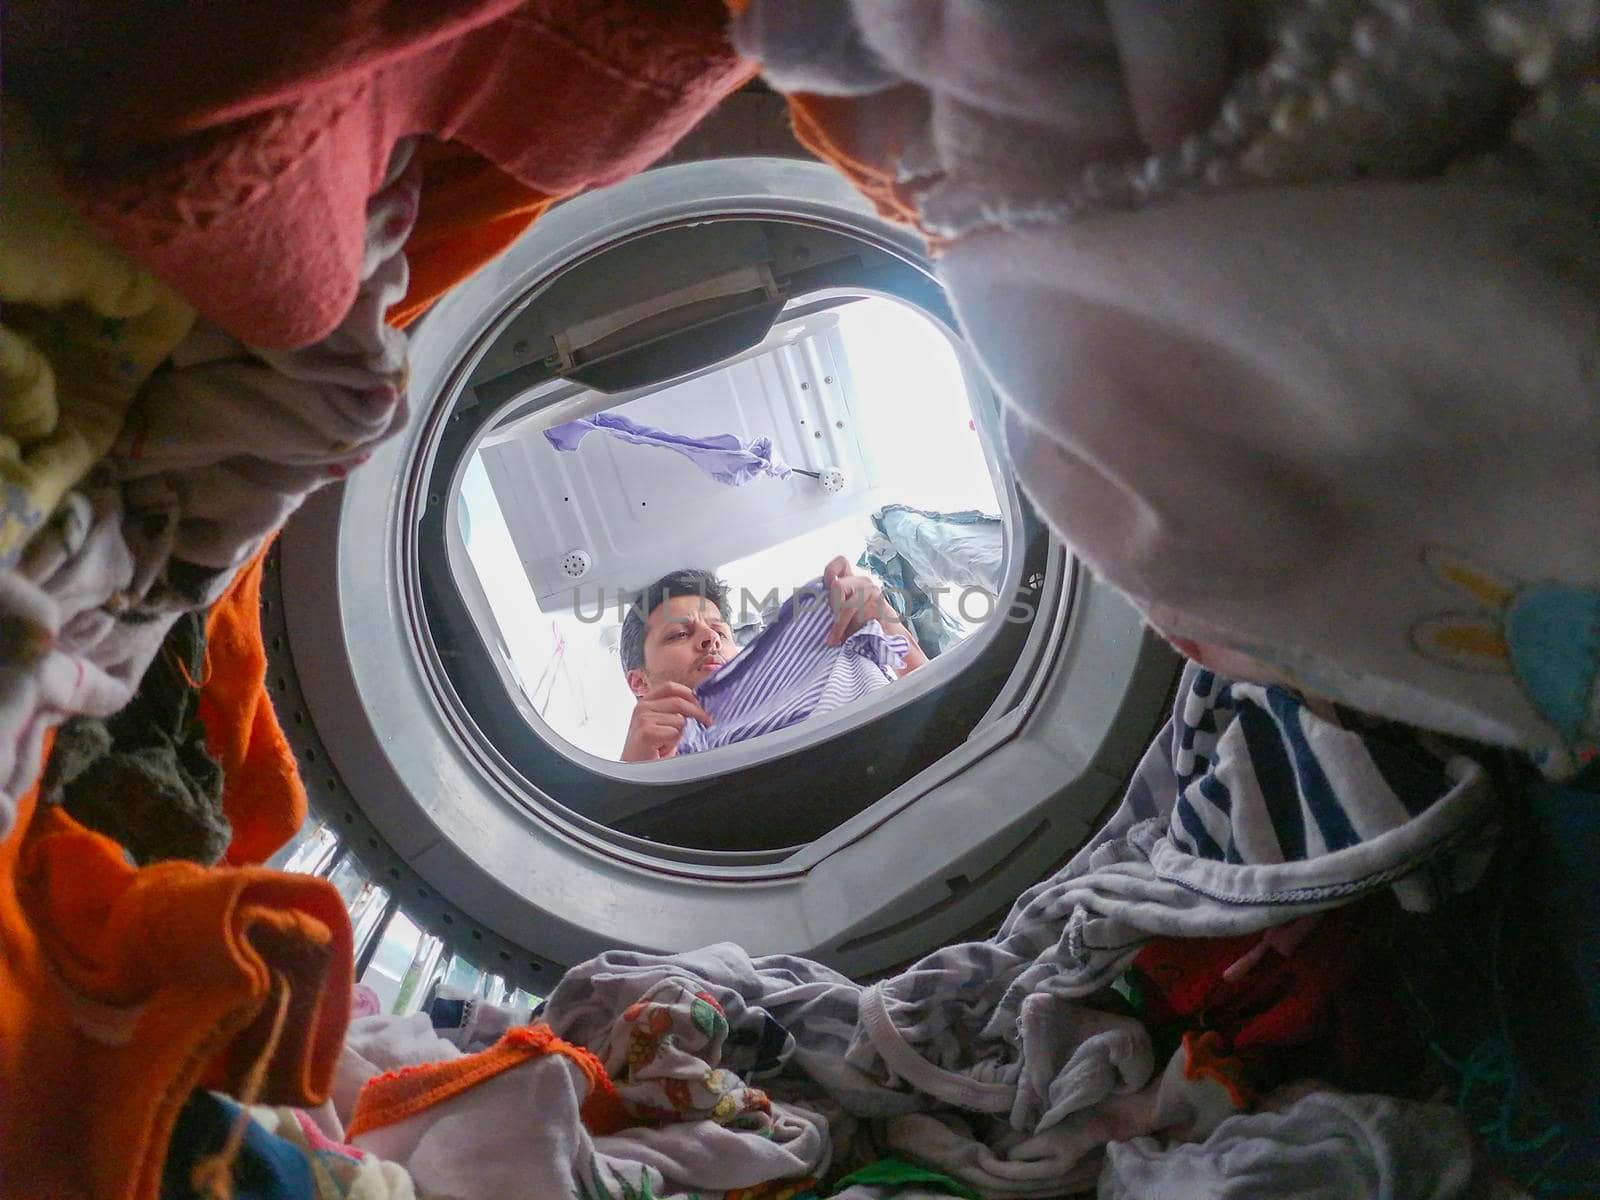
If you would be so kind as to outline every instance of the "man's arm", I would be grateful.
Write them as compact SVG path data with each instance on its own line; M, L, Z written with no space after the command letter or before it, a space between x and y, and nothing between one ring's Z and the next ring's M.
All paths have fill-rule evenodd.
M854 574L844 556L837 556L824 569L823 578L827 586L835 621L828 638L829 644L837 646L871 620L877 619L887 635L904 637L908 644L904 662L897 674L901 677L929 662L914 633L890 604L874 578Z

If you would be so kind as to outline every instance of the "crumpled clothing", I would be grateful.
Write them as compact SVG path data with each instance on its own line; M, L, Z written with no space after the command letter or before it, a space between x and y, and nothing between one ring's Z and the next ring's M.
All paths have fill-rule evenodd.
M356 1103L349 1140L359 1148L405 1167L421 1195L448 1200L471 1200L488 1195L534 1200L563 1195L589 1200L693 1194L737 1200L740 1190L789 1180L801 1191L827 1168L827 1124L803 1108L775 1103L766 1133L751 1133L707 1119L651 1127L633 1126L601 1064L585 1050L557 1041L544 1026L513 1030L496 1047L480 1055L458 1056L436 1066L422 1065L429 1051L422 1025L369 1017L363 1026L411 1031L410 1040L391 1041L391 1048L415 1061L369 1083ZM381 1110L382 1124L368 1125L366 1114ZM441 1039L432 1038L434 1048L454 1049ZM369 1037L361 1053L374 1052Z
M62 805L77 822L120 843L140 866L166 859L182 859L208 865L218 862L230 842L231 830L222 809L223 771L206 748L206 730L199 720L200 688L206 657L203 614L194 612L178 618L127 706L105 719L74 718L58 729L43 781L44 800Z
M864 1040L881 1059L891 1081L933 1101L966 1111L999 1115L1014 1129L1039 1133L1113 1096L1137 1091L1147 1083L1154 1069L1151 1040L1142 1023L1131 1018L1099 1011L1043 994L1032 994L1022 1001L1013 1038L1007 1039L1016 1056L1015 1069L988 1070L989 1064L975 1058L968 1070L953 1070L928 1062L897 1029L887 1000L891 987L867 987L861 995L859 1032L853 1049L859 1062L868 1057L859 1050Z
M317 1111L302 1115L333 1141L346 1141L345 1122L352 1120L361 1091L368 1081L389 1071L405 1077L408 1071L423 1067L422 1075L450 1081L451 1072L437 1071L436 1064L463 1061L464 1055L449 1039L461 1030L433 1028L426 1014L407 1017L380 1016L352 1021L338 1067L330 1103ZM585 1063L589 1099L578 1110L588 1127L597 1128L601 1119L609 1125L630 1121L598 1060L563 1043L563 1051L575 1062ZM509 1069L514 1063L538 1056L557 1043L548 1040L548 1029L537 1035L520 1031L502 1047L497 1061L501 1069ZM805 1176L797 1180L771 1182L728 1191L728 1200L785 1200L806 1191L814 1180ZM630 1179L637 1181L637 1169L603 1171L601 1182L623 1190L610 1193L591 1177L583 1181L583 1196L626 1198ZM596 1113L588 1110L597 1093L605 1107ZM636 1159L644 1150L642 1143L622 1157ZM684 1137L693 1142L698 1135L691 1122ZM832 1126L818 1114L826 1141ZM468 1063L484 1063L485 1056L471 1055ZM808 1100L801 1100L808 1112L817 1112ZM449 1173L448 1163L439 1169Z
M351 930L342 900L326 880L259 869L206 869L180 861L133 869L113 841L82 829L57 807L37 807L30 793L0 847L0 1080L0 1161L8 1178L26 1180L33 1194L71 1200L153 1200L175 1118L198 1085L275 1104L319 1104L330 1088L347 1019L352 980Z
M850 1194L849 1189L856 1187L883 1189L873 1195L882 1195L888 1200L897 1200L914 1192L959 1197L963 1200L979 1200L979 1194L953 1178L895 1157L888 1157L854 1172L838 1181L835 1196Z
M1202 1139L1240 1109L1235 1090L1213 1072L1195 1069L1195 1043L1187 1042L1172 1057L1160 1077L1139 1090L1107 1097L1031 1134L1004 1120L942 1110L890 1118L886 1130L886 1143L901 1154L932 1165L977 1189L982 1195L998 1197L1053 1197L1087 1188L1099 1174L1102 1148L1112 1142L1158 1132L1180 1139Z
M1214 1031L1224 1036L1235 1051L1248 1055L1251 1050L1299 1045L1326 1035L1335 1019L1335 1002L1352 975L1369 970L1374 948L1366 934L1376 915L1369 905L1358 905L1324 914L1304 941L1286 956L1267 948L1262 935L1217 939L1155 939L1145 945L1131 964L1130 975L1138 981L1143 1004L1137 1015L1150 1027L1177 1024ZM1248 957L1264 950L1260 960L1249 965Z
M177 295L89 230L61 197L50 158L27 117L14 103L0 104L0 132L6 148L5 170L0 177L0 302L5 303L4 325L0 325L0 570L15 567L28 540L112 445L135 393L190 328L195 314Z
M1052 529L1191 657L1261 683L1277 682L1410 725L1524 750L1554 776L1565 775L1600 748L1600 645L1592 635L1600 605L1600 506L1575 499L1600 493L1600 428L1594 421L1589 356L1600 288L1600 243L1588 214L1507 190L1459 183L1249 191L1055 230L976 235L950 247L940 266L962 325L1006 403L1006 438L1019 482Z
M1097 1035L1116 1023L1078 1003L1114 982L1150 937L1222 937L1248 934L1390 890L1420 909L1475 884L1494 848L1497 807L1487 774L1471 760L1439 757L1384 730L1345 729L1287 696L1230 684L1191 664L1180 682L1174 717L1143 757L1119 810L1059 873L1021 895L994 938L944 948L867 989L813 962L781 956L752 960L730 945L669 957L614 952L572 969L549 998L543 1015L562 1037L591 1045L617 1013L662 979L680 975L713 995L737 1030L771 1019L785 1030L781 1060L816 1081L852 1113L894 1117L945 1102L1004 1116L1029 1133L1046 1114L1062 1115L1144 1082L1138 1064L1140 1038L1148 1065L1149 1039L1126 1028L1120 1042ZM1293 777L1269 774L1267 791L1247 789L1253 755L1280 752L1292 730L1315 744L1320 781L1360 780L1364 786L1303 791ZM1174 843L1193 834L1177 813L1180 796L1215 808L1219 781L1237 791L1238 839L1216 829L1222 859L1208 859ZM1358 836L1354 844L1312 833L1298 848L1280 832L1309 805L1327 819L1340 812ZM1030 1066L1024 1006L1043 1031L1030 1045L1046 1058ZM1272 721L1238 719L1251 706L1264 715L1278 706ZM1407 796L1371 784L1389 777ZM1075 1095L1071 1080L1101 1080ZM1387 773L1370 765L1377 754Z
M567 970L545 1003L539 1017L562 1039L594 1049L605 1061L625 1062L627 1038L618 1039L618 1018L665 988L689 988L694 995L708 994L725 1029L718 1047L718 1066L751 1081L776 1076L796 1050L794 1037L768 1009L769 996L781 1003L781 976L762 977L742 950L730 944L719 944L673 956L655 956L623 951L609 952ZM845 978L806 960L764 959L769 963L789 962L815 967L820 974L841 980ZM803 990L807 982L797 979L794 983Z
M419 176L412 163L413 142L399 144L387 175L367 204L359 292L337 328L317 344L293 351L270 351L247 346L204 320L173 352L173 369L152 380L132 412L115 451L131 508L149 521L158 513L177 524L171 551L177 559L214 574L230 573L254 555L266 533L278 529L307 493L362 464L379 441L406 422L407 337L384 322L384 313L404 291L409 273L402 247L417 213Z
M1051 978L1051 987L1065 994L1085 994L1126 965L1147 936L1215 936L1250 931L1346 902L1365 891L1387 886L1386 872L1425 869L1427 858L1441 854L1465 825L1463 810L1475 806L1463 800L1390 844L1325 867L1330 876L1347 862L1358 868L1347 877L1274 891L1266 885L1288 873L1244 868L1217 873L1173 848L1159 825L1140 825L1122 843L1108 847L1091 874L1037 896L1013 918L1002 939L1014 933L1027 942L1024 932L1034 921L1061 929L1060 961L1038 964L1034 974ZM1212 896L1195 890L1205 880L1232 876L1237 884ZM1203 899L1189 900L1179 893L1186 891Z
M1218 1125L1206 1141L1165 1147L1153 1136L1110 1144L1098 1191L1101 1200L1243 1200L1266 1196L1293 1196L1316 1200L1372 1200L1401 1196L1418 1200L1453 1200L1466 1194L1472 1175L1472 1146L1464 1120L1450 1107L1397 1100L1379 1096L1313 1092L1275 1110L1232 1117Z
M1231 684L1191 665L1180 682L1173 719L1142 759L1120 811L1064 869L1020 896L993 939L943 948L870 989L871 1003L884 1011L880 1020L861 1019L845 1059L867 1078L895 1080L914 1057L954 1095L989 1095L988 1112L1012 1111L1006 1097L1028 1070L1018 1016L1035 992L1077 1001L1111 984L1153 935L1185 938L1241 936L1390 889L1419 909L1477 883L1494 849L1497 800L1484 770L1466 758L1439 762L1420 748L1338 727L1281 693L1269 701L1262 691ZM1213 810L1223 796L1218 784L1231 788L1236 837L1212 825L1217 860L1184 848L1192 833L1178 806L1185 798ZM1329 820L1342 812L1358 838L1334 850L1311 832L1298 844L1281 835L1308 804ZM1302 791L1293 773L1259 775L1252 767L1258 755L1281 755L1295 728L1316 748L1301 761L1312 790ZM1239 719L1256 703L1279 706L1276 720ZM1403 804L1387 786L1372 786L1387 777L1409 794ZM1377 754L1389 773L1362 766ZM1441 790L1410 790L1416 780Z
M1255 1104L1255 1090L1247 1076L1244 1062L1233 1050L1227 1039L1214 1031L1191 1031L1184 1032L1181 1042L1184 1077L1189 1080L1209 1080L1220 1086L1235 1110L1247 1110ZM1199 1118L1190 1120L1185 1130L1204 1124Z
M781 1198L812 1187L829 1166L827 1125L806 1107L774 1103L769 1133L756 1135L710 1121L633 1128L614 1135L595 1139L596 1163L602 1155L612 1159L611 1176L625 1180L636 1169L661 1178L668 1196L680 1188L705 1200L741 1200L744 1196ZM580 1191L580 1195L610 1197L609 1191Z
M891 219L909 220L940 241L982 229L1064 221L1144 206L1192 193L1269 182L1317 183L1430 176L1460 161L1573 194L1600 184L1600 161L1581 143L1594 132L1596 111L1582 90L1600 35L1589 3L1394 4L1378 13L1363 4L1152 4L1141 0L1018 6L912 0L753 0L735 20L732 37L788 98L797 137L851 179ZM1519 112L1513 102L1520 88L1534 96Z
M679 1122L707 1119L761 1135L771 1130L773 1107L767 1095L720 1065L730 1029L727 1017L712 994L681 979L670 979L658 984L620 1014L608 1042L593 1047L613 1080L623 1106L636 1123Z
M910 566L915 579L924 584L942 584L960 588L978 588L998 597L1004 560L1003 526L1000 517L971 510L956 512L935 512L893 503L874 513L872 521Z
M369 1079L403 1068L452 1060L461 1057L463 1051L436 1033L426 1014L418 1013L407 1017L385 1014L357 1017L350 1020L341 1049L329 1098L337 1125L337 1136L343 1138L345 1129L352 1118L361 1091Z
M606 1071L591 1052L555 1038L546 1025L512 1029L493 1046L475 1054L449 1057L439 1062L405 1065L365 1081L346 1126L346 1135L353 1139L368 1131L394 1125L443 1104L495 1076L547 1055L563 1056L578 1066L587 1082L586 1095L579 1109L585 1128L598 1133L611 1133L627 1125L628 1113Z
M247 344L280 351L321 341L341 322L359 288L364 201L378 188L396 141L419 133L459 142L531 189L552 197L618 181L652 163L754 70L728 47L723 0L700 0L663 7L623 0L463 0L402 12L407 6L329 10L315 2L261 9L248 6L179 13L160 3L62 4L53 2L9 7L7 85L77 143L68 187L95 226L196 305L206 319ZM150 89L154 77L182 78L182 88Z
M753 0L731 27L740 50L762 61L764 77L789 97L797 133L809 147L856 179L876 201L884 189L892 199L878 207L892 218L899 206L927 231L942 235L963 231L992 212L1061 193L1096 160L1131 160L1174 147L1184 134L1204 126L1232 79L1237 7L1211 2L1177 5L1090 3L994 6L962 0L830 3L822 13L807 0Z
M308 1161L310 1174L310 1200L416 1200L416 1191L409 1176L402 1167L329 1137L305 1110L284 1107L251 1106L248 1111L253 1121L266 1132L300 1151Z
M70 494L32 539L15 571L0 571L0 835L10 827L18 794L31 786L47 730L66 715L109 716L127 703L142 672L159 648L171 620L128 623L107 608L134 585L136 566L124 536L124 513L120 490L98 475L91 489Z
M782 955L752 960L737 946L722 944L667 957L614 950L569 970L548 1000L541 1014L562 1037L614 1054L616 1017L666 982L712 998L729 1018L730 1034L722 1049L722 1067L761 1082L768 1093L822 1111L834 1105L841 1109L832 1125L836 1147L843 1150L855 1117L892 1117L944 1104L976 1103L1007 1114L1015 1104L1028 1110L1030 1120L1060 1122L1070 1111L1146 1088L1152 1068L1149 1039L1137 1022L1096 1013L1045 995L1031 1000L1027 1025L1037 1054L1034 1073L1020 1086L986 1089L949 1072L906 1070L904 1055L884 1055L888 1067L872 1060L864 1070L845 1056L853 1036L870 1022L864 987L818 963ZM795 1089L793 1080L808 1079L807 1088ZM819 1086L827 1101L807 1094Z
M895 1090L847 1063L843 1054L859 1018L861 986L814 960L778 955L752 960L742 948L726 942L672 955L655 955L629 951L609 951L568 970L546 1001L540 1017L562 1038L582 1045L605 1045L618 1015L665 980L691 981L696 991L713 995L731 1027L722 1051L722 1066L749 1081L774 1081L780 1071L813 1079L850 1114L877 1116L913 1111L929 1102L905 1090Z
M384 325L381 314L406 285L401 249L415 206L415 176L406 174L404 147L389 188L373 198L362 292L342 327L323 343L294 354L253 354L202 322L175 348L173 365L143 389L112 452L72 499L34 535L15 571L0 572L0 832L9 825L15 796L28 787L46 729L69 715L104 717L124 706L178 614L216 602L241 566L312 490L344 475L405 421L405 335Z

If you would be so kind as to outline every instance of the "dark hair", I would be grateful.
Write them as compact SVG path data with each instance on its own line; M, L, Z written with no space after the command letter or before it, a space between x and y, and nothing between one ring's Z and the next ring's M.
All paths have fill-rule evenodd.
M649 615L670 598L685 596L697 596L715 603L724 620L731 620L728 604L728 587L713 572L690 568L669 573L634 595L624 619L620 643L620 657L624 672L645 668L646 623Z

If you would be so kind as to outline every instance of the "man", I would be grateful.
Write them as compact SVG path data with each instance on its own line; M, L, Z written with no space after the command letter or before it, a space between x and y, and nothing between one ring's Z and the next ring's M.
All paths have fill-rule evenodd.
M710 572L688 568L667 575L642 591L623 622L620 652L629 687L637 699L620 759L625 762L643 762L676 756L691 718L706 730L715 722L695 691L729 663L736 653L729 613L727 587ZM854 574L844 556L834 558L822 571L830 620L822 645L839 650L851 639L872 641L871 650L890 646L893 654L861 655L850 663L850 696L885 685L929 661L873 578ZM779 703L766 723L754 722L742 736L754 736L803 720L817 710L802 694L786 709ZM792 687L820 686L816 672L797 677Z

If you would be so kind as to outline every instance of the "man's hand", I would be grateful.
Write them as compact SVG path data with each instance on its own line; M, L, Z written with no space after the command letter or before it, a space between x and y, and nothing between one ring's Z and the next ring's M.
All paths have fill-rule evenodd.
M639 698L633 711L621 757L622 762L646 762L675 756L687 719L692 717L708 727L713 723L691 689L682 684L669 682L656 685Z
M827 586L831 611L836 615L827 639L828 646L837 647L872 620L878 620L887 634L904 637L908 643L905 661L898 673L902 676L929 662L914 634L888 601L875 578L854 574L846 558L838 555L824 569L822 578Z
M824 568L822 577L828 589L830 609L836 617L827 639L828 646L837 647L872 620L877 620L886 625L898 621L899 617L887 601L878 582L873 577L854 574L846 558L838 555Z

